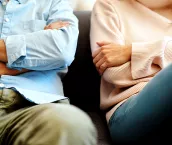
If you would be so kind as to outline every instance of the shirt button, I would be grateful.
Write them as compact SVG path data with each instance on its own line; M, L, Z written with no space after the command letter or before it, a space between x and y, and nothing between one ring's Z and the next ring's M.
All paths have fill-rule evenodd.
M11 57L11 59L15 60L16 59L15 55L12 54Z
M7 3L5 2L1 3L5 6Z
M0 84L0 88L3 88L5 85L1 83Z
M5 18L5 21L8 22L10 21L9 18Z
M3 2L2 4L3 6L7 5L7 2Z

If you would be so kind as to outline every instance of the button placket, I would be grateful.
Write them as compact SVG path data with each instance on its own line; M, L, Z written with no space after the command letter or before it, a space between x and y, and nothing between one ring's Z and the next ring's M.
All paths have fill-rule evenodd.
M5 22L9 22L10 21L9 18L5 18L5 20L4 18Z
M5 36L6 38L6 36L10 31L11 22L12 14L8 12L9 10L8 9L9 3L7 7L6 5L6 10L4 14L3 22L2 26L1 39L3 35L4 38Z
M7 34L9 34L11 29L11 20L13 13L12 9L13 1L9 0L11 1L4 0L2 3L2 5L4 9L4 16L2 20L1 34L0 34L2 39L3 38L4 38L8 36Z
M7 2L5 1L1 4L4 6L8 5L7 4Z

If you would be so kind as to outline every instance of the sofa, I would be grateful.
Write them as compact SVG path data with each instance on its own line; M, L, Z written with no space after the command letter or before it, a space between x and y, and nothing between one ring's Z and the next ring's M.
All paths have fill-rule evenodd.
M91 12L89 11L77 11L79 12L75 12L75 14L79 20L79 28L80 32L78 42L76 53L75 55L75 59L69 68L69 70L66 76L64 77L63 82L65 96L69 97L70 99L71 104L72 104L80 108L86 112L90 116L94 123L97 129L98 133L98 145L112 145L106 121L105 120L103 112L101 112L99 108L100 96L100 77L92 61L91 51L90 46L90 40L89 36L90 28L90 20Z

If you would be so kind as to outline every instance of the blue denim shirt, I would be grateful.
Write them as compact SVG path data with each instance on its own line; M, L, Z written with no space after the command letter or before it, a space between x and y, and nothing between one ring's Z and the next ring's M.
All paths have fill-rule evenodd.
M15 69L19 69L26 68L24 69L34 70L17 76L2 75L0 79L0 87L11 88L15 89L19 92L27 99L38 104L51 102L63 99L65 99L61 80L61 76L67 72L67 68L71 63L73 61L76 48L77 41L78 35L78 20L74 15L68 0L10 0L7 4L4 0L0 0L0 37L5 41L8 60L7 67ZM71 24L58 30L44 30L44 26L56 21L66 21Z

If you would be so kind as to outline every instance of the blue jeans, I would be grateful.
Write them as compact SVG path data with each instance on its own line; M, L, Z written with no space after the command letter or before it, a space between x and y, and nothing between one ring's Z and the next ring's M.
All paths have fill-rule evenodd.
M172 65L169 65L168 67L158 73L145 87L139 94L130 98L117 109L113 114L110 119L109 124L109 128L110 132L113 142L120 144L132 144L136 143L138 145L142 143L147 145L150 144L155 144L156 140L159 144L161 140L162 142L166 141L170 135L167 132L168 129L172 128L172 94ZM168 144L172 144L172 141Z

